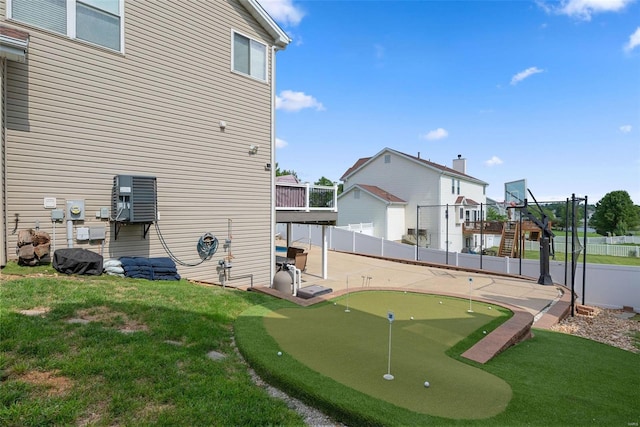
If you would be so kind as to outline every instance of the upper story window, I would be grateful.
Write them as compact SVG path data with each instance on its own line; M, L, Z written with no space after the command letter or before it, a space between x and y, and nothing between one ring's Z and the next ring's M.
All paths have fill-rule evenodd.
M388 154L384 156L384 163L391 163L391 156Z
M82 40L117 51L123 51L123 31L122 18L124 10L124 0L7 0L7 17L19 21L68 36L68 37Z
M267 46L264 44L234 32L233 35L233 57L232 70L242 73L266 82L267 70Z
M451 193L454 194L460 194L460 180L456 180L455 178L452 178L451 187Z

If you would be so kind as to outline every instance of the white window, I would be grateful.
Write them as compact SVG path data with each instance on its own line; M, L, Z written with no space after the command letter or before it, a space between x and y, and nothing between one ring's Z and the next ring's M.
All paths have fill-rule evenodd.
M237 72L242 73L266 82L267 70L267 46L264 44L234 32L233 35L233 60L232 69Z
M7 16L12 19L75 38L118 51L123 51L123 31L122 18L124 10L124 0L8 0Z
M391 156L388 154L384 156L384 163L388 164L389 163L391 162Z

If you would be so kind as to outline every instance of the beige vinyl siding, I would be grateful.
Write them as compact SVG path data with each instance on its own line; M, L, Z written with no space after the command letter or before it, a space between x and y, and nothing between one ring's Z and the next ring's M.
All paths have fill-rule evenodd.
M5 247L5 240L6 220L4 204L4 168L5 170L3 151L4 153L4 143L5 139L4 126L4 111L5 85L4 81L5 77L5 65L6 61L4 58L0 58L0 266L4 266L6 258Z
M231 72L231 34L234 29L270 46L269 36L236 1L182 2L134 2L125 3L125 55L112 52L55 34L27 27L31 37L27 64L9 63L7 89L7 218L20 214L19 229L35 227L36 220L47 233L53 231L49 210L43 208L43 197L57 197L58 208L65 208L65 199L85 199L86 221L74 226L110 225L94 216L101 207L110 207L113 176L119 173L157 177L159 226L169 249L180 259L191 264L200 260L195 249L199 236L210 231L220 239L220 247L214 259L194 268L179 268L185 278L218 283L217 261L227 254L223 246L232 219L233 277L253 274L257 285L270 282L271 256L271 173L264 168L271 160L271 76L268 84ZM124 256L166 256L153 225L146 239L142 239L142 225L123 226L116 241L110 226L104 249L104 258ZM65 222L56 224L56 248L67 247ZM74 247L84 247L100 252L101 245L73 241ZM247 148L252 144L260 144L258 153L250 156ZM8 248L15 246L15 236L9 234ZM222 119L227 125L223 132L218 125ZM249 283L247 279L230 282L236 284ZM14 224L7 224L10 234Z

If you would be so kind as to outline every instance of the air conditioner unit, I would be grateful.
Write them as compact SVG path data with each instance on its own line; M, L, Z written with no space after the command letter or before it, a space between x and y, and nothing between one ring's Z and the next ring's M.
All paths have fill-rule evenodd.
M120 224L135 223L150 224L155 222L157 218L157 190L155 177L124 175L116 175L113 181L111 219L116 225L116 230L115 234L116 240ZM144 236L146 236L149 226L144 227Z

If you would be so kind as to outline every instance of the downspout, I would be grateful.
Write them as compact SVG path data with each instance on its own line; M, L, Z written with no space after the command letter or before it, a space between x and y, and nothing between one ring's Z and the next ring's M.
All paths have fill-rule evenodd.
M275 99L276 95L275 84L276 79L275 62L275 55L277 48L276 46L271 46L271 136L270 134L271 140L270 166L269 171L270 175L271 195L271 220L270 247L269 251L270 255L269 280L269 287L272 287L272 279L275 274L275 245L276 223L276 193L275 170L275 151L276 147L275 140Z
M0 266L5 266L6 262L6 246L5 248L6 237L5 233L6 227L6 209L4 185L5 185L4 173L5 157L5 133L4 129L5 95L5 89L4 80L6 72L6 61L4 58L0 58Z
M440 171L440 177L438 181L437 192L437 203L440 204L442 203L441 195L442 177L444 176L444 172ZM438 233L439 236L438 247L442 249L441 235L442 237L442 231L441 227ZM445 211L445 220L448 225L448 212ZM445 234L445 238L448 239L448 235Z

